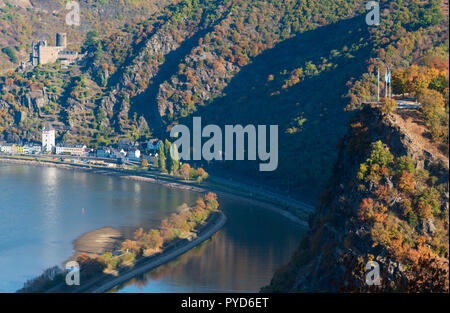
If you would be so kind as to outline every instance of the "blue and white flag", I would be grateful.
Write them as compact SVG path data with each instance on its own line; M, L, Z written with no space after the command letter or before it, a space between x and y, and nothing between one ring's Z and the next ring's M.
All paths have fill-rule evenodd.
M385 74L385 81L386 83L390 83L391 75L391 73L386 71Z

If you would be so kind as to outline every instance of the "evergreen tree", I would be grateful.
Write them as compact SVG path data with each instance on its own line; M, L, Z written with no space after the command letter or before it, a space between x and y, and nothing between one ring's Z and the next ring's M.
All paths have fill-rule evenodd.
M172 173L173 169L172 168L172 160L170 152L171 148L171 143L170 141L166 139L164 145L164 151L166 158L166 163L167 169L169 173Z
M161 141L160 149L159 147L158 161L158 165L161 172L167 171L166 170L166 159L164 149L164 145Z
M176 144L173 144L171 147L171 154L170 152L171 160L171 169L173 172L177 172L178 171L180 166L178 150Z

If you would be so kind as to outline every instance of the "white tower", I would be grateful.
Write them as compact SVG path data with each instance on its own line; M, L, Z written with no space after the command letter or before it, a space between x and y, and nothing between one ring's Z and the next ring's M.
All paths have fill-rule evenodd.
M45 126L42 131L42 151L45 152L53 152L53 150L55 146L55 130L52 128L48 126Z

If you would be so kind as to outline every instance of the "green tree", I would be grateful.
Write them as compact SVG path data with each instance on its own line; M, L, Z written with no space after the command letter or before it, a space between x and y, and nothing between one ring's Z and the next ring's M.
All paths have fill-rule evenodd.
M371 145L371 152L370 157L367 161L368 164L378 164L382 166L385 166L390 163L394 160L394 156L390 152L387 146L380 140L379 141L373 142Z
M158 160L158 166L160 171L163 172L167 171L166 166L166 159L164 149L164 145L161 141L160 149L159 147Z
M178 150L176 144L172 144L174 145L171 145L170 156L171 163L170 167L172 172L176 173L179 169L180 165L179 158Z
M172 160L170 151L172 146L170 141L167 139L166 138L164 145L164 153L166 157L166 164L168 172L171 173L173 172L172 165Z

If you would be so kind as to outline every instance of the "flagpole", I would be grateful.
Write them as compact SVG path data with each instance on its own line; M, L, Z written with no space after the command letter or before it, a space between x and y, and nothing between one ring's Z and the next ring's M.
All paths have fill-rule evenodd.
M389 97L392 98L392 94L391 83L391 71L389 71Z
M380 100L379 97L379 67L377 70L377 102L381 101Z
M385 68L385 98L387 98L388 87L387 78L387 71Z

